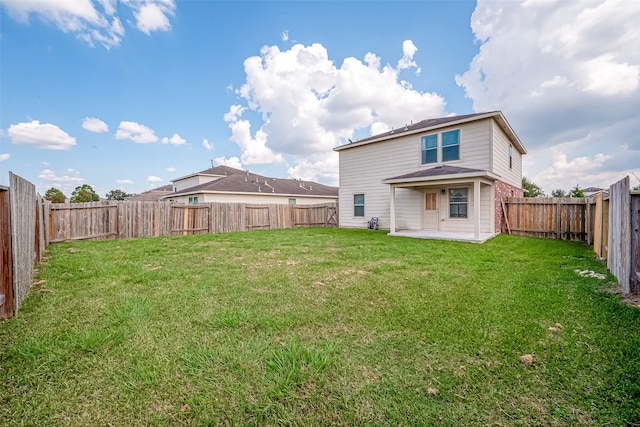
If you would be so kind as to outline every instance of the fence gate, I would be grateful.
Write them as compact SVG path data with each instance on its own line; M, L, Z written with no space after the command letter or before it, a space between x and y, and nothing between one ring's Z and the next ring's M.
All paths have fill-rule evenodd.
M327 209L327 214L326 227L338 227L337 212L337 207L332 207L328 206Z

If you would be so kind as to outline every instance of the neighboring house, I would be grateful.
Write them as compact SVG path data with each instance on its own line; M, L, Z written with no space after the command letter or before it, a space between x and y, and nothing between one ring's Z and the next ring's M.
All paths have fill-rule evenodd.
M405 230L426 230L451 236L460 233L472 236L469 240L483 241L501 231L503 216L501 197L522 197L522 157L527 151L501 112L495 112L430 119L334 148L339 154L339 223L341 227L366 227L371 217L378 217L380 228L389 229L391 234Z
M158 201L164 196L171 194L173 191L173 185L167 185L158 187L148 191L142 193L129 196L124 199L127 201Z
M338 188L313 182L290 179L266 177L249 172L225 166L217 166L206 170L185 176L173 180L173 192L162 199L186 203L196 203L217 202L263 204L296 204L303 205L338 202Z
M597 187L590 187L580 190L584 193L585 197L588 197L598 193L604 191L604 189Z

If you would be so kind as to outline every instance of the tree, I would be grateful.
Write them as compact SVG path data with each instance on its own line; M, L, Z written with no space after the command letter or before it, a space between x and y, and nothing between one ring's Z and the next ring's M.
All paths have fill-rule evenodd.
M523 176L522 181L522 187L524 191L524 197L539 197L543 195L542 188L529 179L525 176Z
M70 201L73 203L91 202L95 202L99 201L99 197L91 186L87 184L83 184L82 186L77 186L72 193Z
M559 189L554 189L551 194L552 197L563 198L569 197L568 196L568 194L562 189L561 189L557 188Z
M58 189L54 188L51 188L46 191L45 195L45 199L50 201L53 203L65 203L66 197L62 191Z
M109 200L116 200L120 201L125 200L126 196L127 197L131 195L119 189L113 189L115 190L111 190L107 193L106 194L106 198Z
M569 193L569 197L576 198L583 198L586 196L585 195L584 191L579 188L577 184Z
M640 190L640 185L636 185L638 186L633 187L633 190Z

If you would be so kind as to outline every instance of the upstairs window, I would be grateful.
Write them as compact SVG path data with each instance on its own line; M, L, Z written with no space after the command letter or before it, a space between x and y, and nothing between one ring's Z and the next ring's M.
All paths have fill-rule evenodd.
M365 198L364 194L355 194L354 197L354 216L357 217L364 217L364 208Z
M296 198L289 198L288 200L288 204L293 205L297 204L296 203Z
M422 159L422 164L435 163L437 162L438 134L434 134L433 135L429 135L421 137Z
M443 162L447 161L458 160L460 159L460 155L459 151L460 145L459 134L459 130L452 130L454 131L442 132L442 160Z
M450 210L449 215L450 218L468 218L467 207L468 209L468 188L450 188L449 191L449 206Z
M197 204L198 202L198 196L194 196L196 197L189 197L189 204Z

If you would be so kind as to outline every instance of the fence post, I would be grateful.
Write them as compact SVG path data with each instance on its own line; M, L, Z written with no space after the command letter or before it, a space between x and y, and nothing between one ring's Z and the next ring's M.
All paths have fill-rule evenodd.
M7 319L13 317L13 265L11 221L10 200L10 189L6 187L0 187L0 299L4 300L0 302L0 318Z

